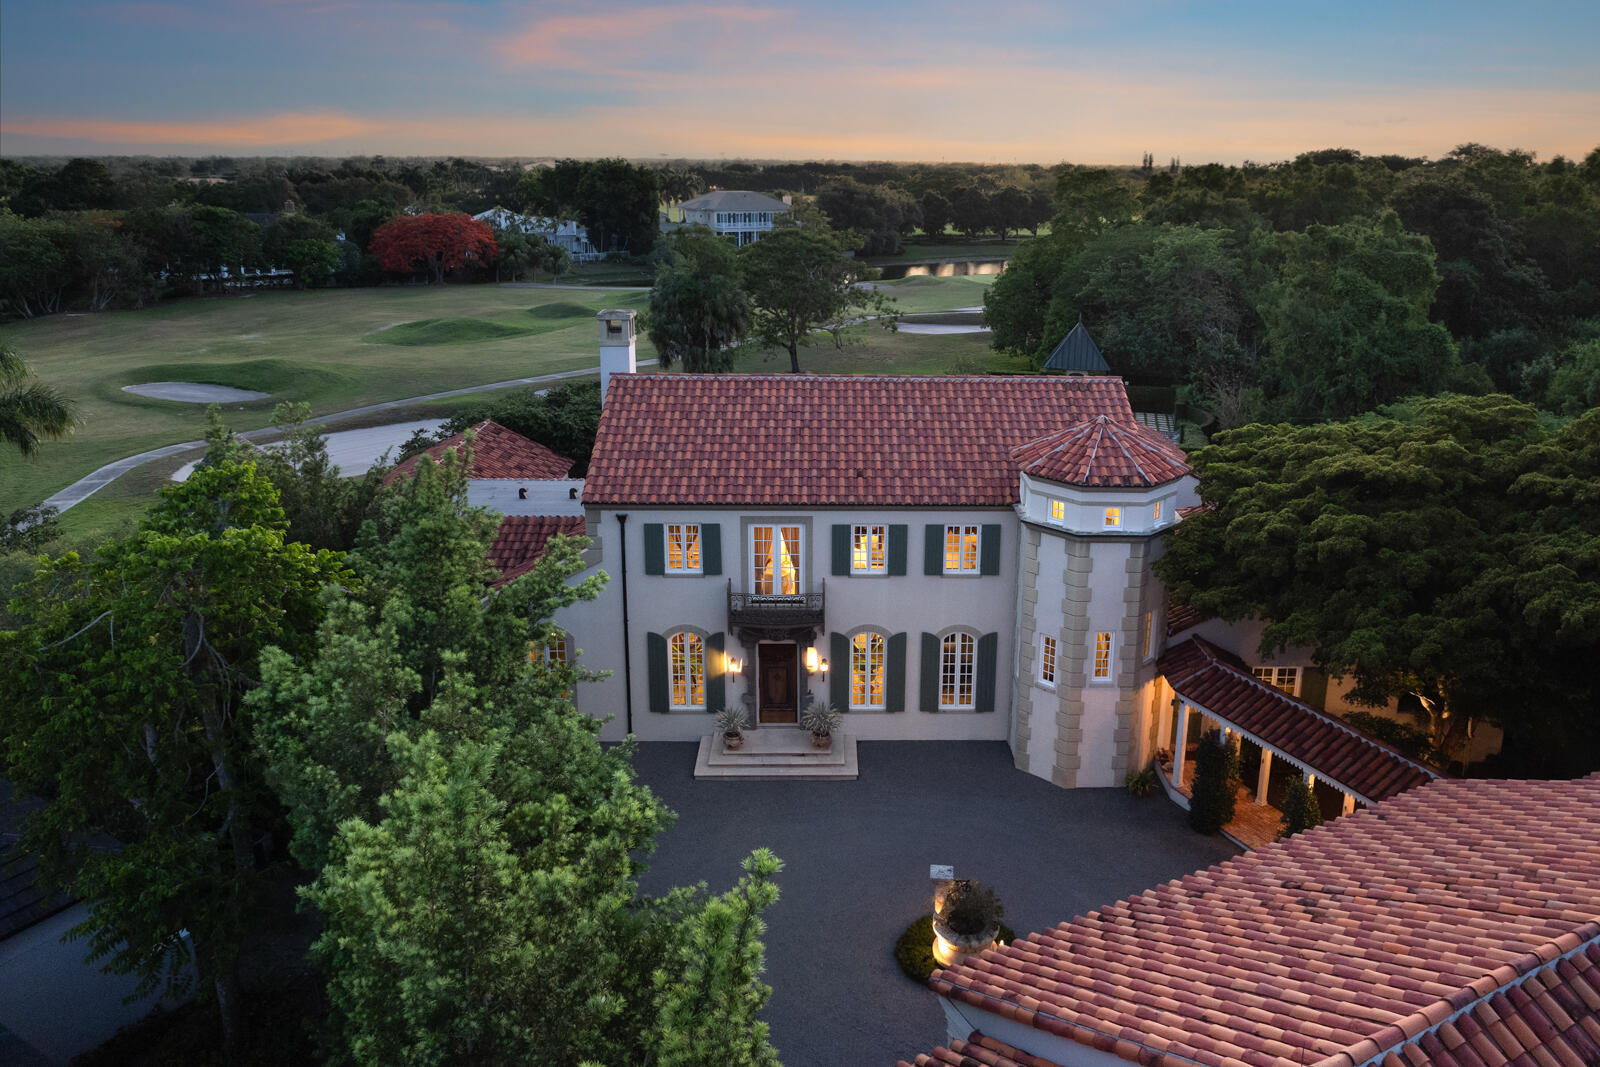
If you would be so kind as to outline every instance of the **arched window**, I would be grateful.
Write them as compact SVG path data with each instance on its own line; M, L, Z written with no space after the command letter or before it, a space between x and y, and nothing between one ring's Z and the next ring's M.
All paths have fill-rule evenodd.
M943 637L941 643L939 705L940 709L970 709L975 706L976 640L972 634L965 632L954 632Z
M852 710L881 710L885 708L886 649L887 641L882 633L867 631L852 636L850 648L850 688L849 705Z
M668 655L670 703L673 709L703 709L706 704L705 644L702 638L697 634L683 630L668 637Z

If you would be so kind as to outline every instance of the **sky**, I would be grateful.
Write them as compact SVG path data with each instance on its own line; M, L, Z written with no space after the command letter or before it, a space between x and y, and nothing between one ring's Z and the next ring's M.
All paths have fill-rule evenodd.
M3 0L0 4L0 155L418 155L897 160L1134 164L1148 151L1161 163L1272 161L1326 146L1435 157L1466 141L1580 158L1600 142L1600 0L1185 1L1181 0L922 0L792 0L786 3L481 0Z

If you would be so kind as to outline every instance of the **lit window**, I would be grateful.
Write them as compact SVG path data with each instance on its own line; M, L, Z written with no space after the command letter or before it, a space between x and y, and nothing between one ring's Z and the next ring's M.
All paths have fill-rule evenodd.
M1293 667L1256 666L1251 668L1253 675L1260 680L1291 695L1298 695L1300 680L1300 667Z
M666 529L667 551L667 570L675 572L698 572L702 570L701 555L700 526L696 524L667 524Z
M1097 680L1109 680L1112 676L1112 635L1108 632L1100 632L1095 635L1092 677Z
M752 591L759 595L794 595L800 593L801 528L797 526L756 526L752 528Z
M1153 633L1153 627L1154 611L1145 612L1144 620L1142 650L1142 658L1149 659L1154 653Z
M1116 507L1110 507L1105 509L1104 514L1104 526L1108 528L1120 527L1121 523L1121 509Z
M1053 687L1055 683L1056 663L1056 637L1046 635L1041 638L1041 654L1039 678L1042 683Z
M1153 520L1156 524L1161 522L1163 513L1163 502L1158 500L1153 504Z
M886 569L886 527L881 525L857 525L853 527L851 566L853 573L884 573Z
M945 540L945 562L944 569L946 573L976 573L979 568L979 550L981 530L980 526L948 525L946 529Z
M682 632L671 635L668 642L671 706L675 708L705 708L705 655L704 644L700 636L689 632Z
M538 664L555 664L564 665L568 662L567 649L568 636L562 631L554 630L544 642L528 641L528 662Z
M957 633L944 636L941 645L940 682L939 707L943 709L969 709L975 706L974 699L975 658L976 642L972 635L965 633Z
M850 696L850 707L854 709L882 709L885 705L885 657L886 641L882 634L869 632L855 635L852 639L850 662L851 681Z
M1049 515L1052 522L1063 523L1065 518L1065 506L1064 501L1058 500L1050 500Z

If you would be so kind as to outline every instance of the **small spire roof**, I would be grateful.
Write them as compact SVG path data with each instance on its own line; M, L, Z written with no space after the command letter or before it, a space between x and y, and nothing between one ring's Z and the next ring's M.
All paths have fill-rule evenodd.
M1162 436L1136 422L1123 422L1102 415L1031 441L1012 450L1012 457L1026 474L1065 485L1096 487L1151 487L1162 485L1192 472L1181 449Z
M1080 315L1078 322L1054 349L1045 364L1043 369L1067 372L1093 374L1110 374L1110 368L1084 324Z

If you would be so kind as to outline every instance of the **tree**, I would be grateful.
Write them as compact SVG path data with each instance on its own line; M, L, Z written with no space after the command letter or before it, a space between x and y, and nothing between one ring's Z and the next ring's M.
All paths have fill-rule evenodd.
M342 259L332 227L325 222L301 213L292 213L278 216L266 230L263 239L263 256L271 265L293 271L296 288L307 288L323 283L330 277Z
M741 275L755 311L754 333L764 346L784 348L790 355L792 372L800 373L799 347L810 345L816 331L827 331L838 346L844 344L840 331L853 320L875 314L886 328L894 329L893 301L874 291L857 286L858 268L844 256L845 242L827 226L777 225L766 237L739 250Z
M1202 834L1217 834L1232 820L1236 803L1238 783L1237 754L1234 748L1224 740L1220 731L1212 730L1202 735L1198 743L1195 758L1195 770L1190 793L1189 821L1192 828Z
M91 563L72 553L42 565L29 592L13 604L21 619L16 631L0 633L0 667L8 703L4 749L7 774L20 791L45 800L24 824L22 847L38 857L45 880L84 899L89 917L72 932L88 939L91 959L109 958L108 970L139 975L139 992L184 989L190 964L218 1007L230 1054L239 1046L244 1012L235 960L258 905L264 873L255 853L275 814L251 740L252 717L241 699L256 674L261 649L270 644L304 655L320 611L317 593L324 583L349 580L338 557L285 542L275 491L248 465L227 464L195 473L187 482L161 490L162 498L134 536L102 545Z
M442 284L448 272L473 264L485 266L494 260L498 251L489 225L464 214L421 214L395 218L379 227L374 234L370 247L383 270L402 273L426 270L434 281Z
M42 438L61 439L68 435L77 422L74 403L49 386L32 381L31 368L9 344L0 341L0 442L16 446L23 456L30 458L36 455Z
M1304 233L1279 233L1273 238L1284 263L1276 281L1266 286L1256 304L1269 345L1265 358L1269 397L1282 417L1305 419L1344 418L1412 394L1434 394L1456 379L1457 351L1447 330L1427 318L1439 283L1432 247L1426 238L1405 232L1396 214L1386 211L1373 222L1357 221L1338 226L1311 225Z
M728 242L703 225L694 225L678 229L667 239L671 257L660 265L650 296L647 331L664 369L679 363L685 371L702 373L731 369L732 355L728 348L744 338L751 325L752 311L750 298L742 286L735 251Z
M597 160L586 165L577 187L577 221L585 227L594 246L605 251L622 251L637 256L651 252L659 231L659 192L655 170L631 164L621 158Z
M991 229L993 223L989 195L982 189L968 183L957 188L950 194L951 223L968 238L975 237Z
M1262 654L1291 646L1314 648L1315 662L1332 676L1351 678L1350 700L1375 705L1412 693L1421 702L1431 744L1448 753L1471 719L1488 719L1504 729L1508 765L1547 777L1600 767L1600 692L1588 667L1600 619L1600 411L1552 428L1534 408L1503 396L1447 397L1412 401L1376 416L1306 427L1257 425L1215 436L1212 445L1191 455L1206 506L1168 534L1166 555L1155 566L1174 599L1224 619L1263 618Z
M1312 788L1303 775L1293 774L1289 779L1282 805L1281 829L1277 839L1282 840L1322 824L1323 819L1320 805Z
M779 898L774 878L783 864L767 849L759 849L742 863L745 875L731 892L709 901L686 921L674 949L673 970L658 969L653 977L659 993L660 1009L653 1037L662 1067L778 1067L777 1053L767 1041L768 1027L756 1017L771 995L771 988L760 982L764 953L760 938L766 928L760 914Z
M816 203L836 227L856 234L859 242L853 249L857 254L870 256L899 254L902 247L902 239L922 223L921 205L907 194L897 189L867 186L851 179L840 179L823 186L817 195Z
M933 240L942 240L951 221L953 213L953 207L948 199L935 190L929 190L921 196L920 205L923 219L922 228L927 237Z
M61 220L26 218L0 206L0 311L27 319L39 314L50 314L61 310L62 294L71 270L68 249L71 241L70 226Z
M1135 188L1110 170L1069 165L1058 176L1055 197L1056 213L1052 220L1052 234L1062 239L1065 248L1073 249L1104 230L1127 224L1139 214L1140 208Z

